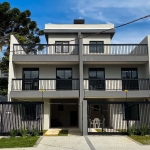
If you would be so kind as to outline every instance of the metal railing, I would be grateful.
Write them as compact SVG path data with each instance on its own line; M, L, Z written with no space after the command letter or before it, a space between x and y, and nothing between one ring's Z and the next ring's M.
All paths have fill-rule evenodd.
M16 91L21 90L19 91L26 90L44 90L42 89L47 90L79 90L79 79L12 79L12 91Z
M150 80L148 79L84 79L84 89L87 90L102 90L107 91L111 90L120 91L127 89L128 90L150 90Z
M13 55L55 55L53 54L57 55L62 54L74 55L78 55L78 46L79 48L78 44L62 44L64 45L60 44L14 44L13 47Z
M97 45L95 44L83 44L83 54L91 55L95 54L98 55L96 54L103 55L147 55L148 53L148 48L147 44L100 44L102 45L98 44Z

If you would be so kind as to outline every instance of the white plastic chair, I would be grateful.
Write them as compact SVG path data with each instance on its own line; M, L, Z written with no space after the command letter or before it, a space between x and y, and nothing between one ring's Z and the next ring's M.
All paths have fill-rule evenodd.
M93 121L93 126L95 129L97 125L97 128L100 128L100 119L99 118L95 118Z

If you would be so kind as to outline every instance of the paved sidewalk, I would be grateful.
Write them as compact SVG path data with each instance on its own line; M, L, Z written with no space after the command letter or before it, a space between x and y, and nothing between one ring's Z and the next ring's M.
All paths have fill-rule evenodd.
M125 136L91 136L93 135L85 137L81 136L60 136L42 137L40 141L39 139L39 144L32 148L24 148L6 149L2 149L5 150L110 150L108 149L115 150L150 150L150 146L145 146L137 143Z

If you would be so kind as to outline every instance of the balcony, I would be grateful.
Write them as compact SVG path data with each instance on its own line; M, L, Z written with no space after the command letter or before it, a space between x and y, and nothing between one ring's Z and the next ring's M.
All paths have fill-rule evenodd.
M77 62L78 60L78 51L79 53L78 46L79 48L78 44L33 44L35 45L29 44L14 44L13 47L13 54L12 61L15 62L46 62L44 63L51 62L66 62Z
M37 98L41 97L41 90L44 90L44 92L43 94L45 98L59 98L64 97L68 98L73 97L79 97L79 79L12 79L11 97L18 97L22 98L24 97L33 98Z
M148 79L84 79L84 83L85 97L99 97L103 98L104 97L111 98L116 97L118 98L125 97L125 93L124 90L128 89L128 93L130 97L149 97L150 84L150 80Z
M84 56L83 61L88 62L101 62L105 63L105 62L109 63L116 62L127 62L131 64L131 63L135 63L135 62L140 64L148 61L148 48L147 44L84 44L83 47L83 54Z

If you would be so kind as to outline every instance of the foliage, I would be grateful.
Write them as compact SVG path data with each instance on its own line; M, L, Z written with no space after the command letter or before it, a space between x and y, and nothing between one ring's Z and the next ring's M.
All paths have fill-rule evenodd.
M144 136L148 133L148 127L145 125L144 125L140 127L139 130L141 135Z
M27 135L27 130L23 128L21 128L20 131L19 131L22 137L26 137Z
M3 78L1 79L0 80L0 95L7 96L8 86L8 79Z
M33 147L37 141L39 137L34 137L28 136L30 137L21 138L23 137L11 138L1 138L0 141L0 148L15 148L20 147L18 148L23 147Z
M13 129L11 130L10 131L10 136L13 137L17 136L18 131L14 129Z
M31 14L32 13L28 10L26 10L22 12L17 8L11 8L10 4L7 2L2 2L4 3L0 3L0 15L1 13L0 22L0 49L1 51L4 47L5 45L6 49L4 55L3 59L2 57L2 61L0 64L0 69L4 72L8 72L9 59L10 43L10 35L12 35L13 34L15 36L19 43L26 44L35 44L40 43L40 38L38 38L44 34L43 30L41 30L37 27L37 23L30 18Z
M150 145L150 136L131 136L129 137L140 143L146 145Z
M129 127L128 132L129 135L132 136L135 134L136 130L134 127Z
M38 136L39 134L39 132L37 127L36 127L32 129L32 134L31 132L32 136Z

